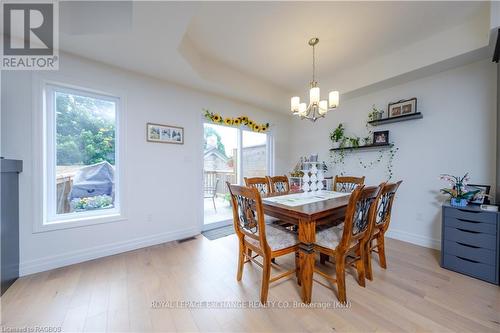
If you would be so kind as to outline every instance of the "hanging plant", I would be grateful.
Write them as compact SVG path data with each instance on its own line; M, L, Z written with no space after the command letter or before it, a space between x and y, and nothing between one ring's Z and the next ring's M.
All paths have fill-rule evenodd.
M234 126L236 127L245 126L255 132L265 132L269 129L270 123L259 124L245 116L242 116L234 118L224 118L217 113L210 112L208 109L203 109L204 113L204 117L209 121L216 124L223 124L227 126Z

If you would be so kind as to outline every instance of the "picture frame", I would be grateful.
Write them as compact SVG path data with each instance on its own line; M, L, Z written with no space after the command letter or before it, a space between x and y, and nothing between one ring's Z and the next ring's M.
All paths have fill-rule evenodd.
M180 144L184 144L184 128L182 127L152 123L146 123L146 138L147 142L163 143Z
M489 204L489 201L488 196L490 192L491 186L489 185L469 184L467 184L467 190L480 190L480 192L475 195L469 202L473 204L479 204L477 205L484 204Z
M388 104L388 118L393 118L405 116L417 113L417 99L416 97L405 100L401 100L397 102L391 103Z
M373 145L385 145L389 144L389 131L387 130L383 131L377 131L373 132Z

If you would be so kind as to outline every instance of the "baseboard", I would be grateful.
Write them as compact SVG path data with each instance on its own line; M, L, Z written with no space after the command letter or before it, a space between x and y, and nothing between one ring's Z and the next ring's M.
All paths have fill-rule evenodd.
M54 256L45 257L20 263L20 276L24 276L82 262L125 252L141 248L190 237L201 233L197 227L187 229L132 239L131 240L104 245Z
M389 229L386 234L387 237L399 240L418 245L429 248L437 249L441 249L441 241L437 239L434 239L415 234L414 234L399 230Z

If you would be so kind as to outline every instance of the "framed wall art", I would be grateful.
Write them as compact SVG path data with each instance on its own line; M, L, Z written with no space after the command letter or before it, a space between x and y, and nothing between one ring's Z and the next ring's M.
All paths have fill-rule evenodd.
M147 123L146 129L147 139L148 142L167 143L180 144L184 144L184 128L175 126L158 124L151 123Z

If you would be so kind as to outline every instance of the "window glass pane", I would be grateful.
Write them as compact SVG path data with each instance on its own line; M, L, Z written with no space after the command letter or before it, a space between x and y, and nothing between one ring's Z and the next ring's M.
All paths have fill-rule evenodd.
M263 133L253 132L244 130L242 133L242 169L244 177L262 177L267 175L267 135Z
M55 94L56 150L56 213L60 214L114 208L115 186L114 182L115 164L116 103L107 99L100 99L56 90Z

